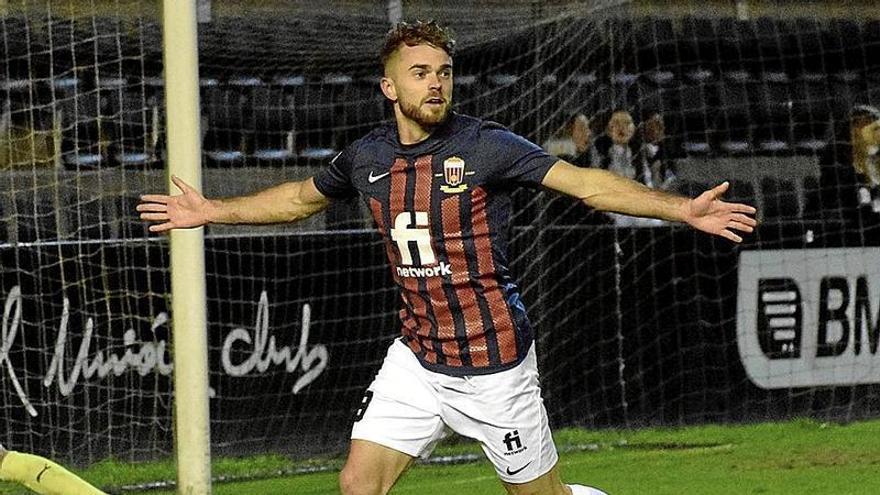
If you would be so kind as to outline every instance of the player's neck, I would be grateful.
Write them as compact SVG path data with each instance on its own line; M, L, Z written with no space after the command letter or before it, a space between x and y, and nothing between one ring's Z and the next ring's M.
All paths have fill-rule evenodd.
M417 144L427 139L437 127L425 127L396 111L396 121L399 139L400 143L407 146Z

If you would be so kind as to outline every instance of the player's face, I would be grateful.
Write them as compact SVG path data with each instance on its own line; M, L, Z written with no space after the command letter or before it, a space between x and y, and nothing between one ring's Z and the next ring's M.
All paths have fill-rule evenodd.
M611 117L607 126L607 133L615 144L622 145L629 143L633 136L635 131L635 127L631 116L627 111L614 112Z
M444 121L450 113L452 101L453 78L451 57L443 50L429 45L401 46L389 62L385 76L393 81L393 87L390 92L386 90L386 96L395 101L403 116L424 128L430 128Z
M658 143L665 138L665 125L662 116L655 114L644 123L644 138L646 142L654 144Z

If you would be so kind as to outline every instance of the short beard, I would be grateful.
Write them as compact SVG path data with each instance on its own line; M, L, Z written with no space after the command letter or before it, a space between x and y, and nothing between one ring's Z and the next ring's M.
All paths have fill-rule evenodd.
M447 101L443 108L443 112L435 113L422 110L420 105L413 105L401 99L397 101L402 114L422 127L430 129L446 121L450 114L451 102Z

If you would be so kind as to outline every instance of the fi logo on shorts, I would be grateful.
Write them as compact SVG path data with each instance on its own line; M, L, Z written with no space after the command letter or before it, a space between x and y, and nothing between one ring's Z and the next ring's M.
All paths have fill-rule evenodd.
M504 455L513 455L523 451L527 449L523 444L520 438L518 430L514 430L505 434L503 441L507 451Z

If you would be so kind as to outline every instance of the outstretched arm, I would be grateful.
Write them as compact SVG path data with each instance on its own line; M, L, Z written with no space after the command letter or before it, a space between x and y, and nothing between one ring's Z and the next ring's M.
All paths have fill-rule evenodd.
M291 222L306 218L324 209L328 204L328 199L317 190L311 178L303 181L284 183L247 196L218 199L208 199L179 178L175 176L171 180L183 194L177 196L152 194L141 196L141 202L137 206L141 219L157 223L148 227L151 232L162 232L177 228L189 228L202 226L211 223L240 224L261 224Z
M691 199L666 192L648 188L637 182L602 169L580 168L563 161L558 161L550 169L542 183L546 187L577 198L595 209L620 213L633 216L648 217L686 223L699 230L724 237L735 242L741 242L742 238L735 231L751 233L757 224L753 216L756 212L755 208L746 204L724 202L720 198L730 185L726 182L706 191L696 198Z

